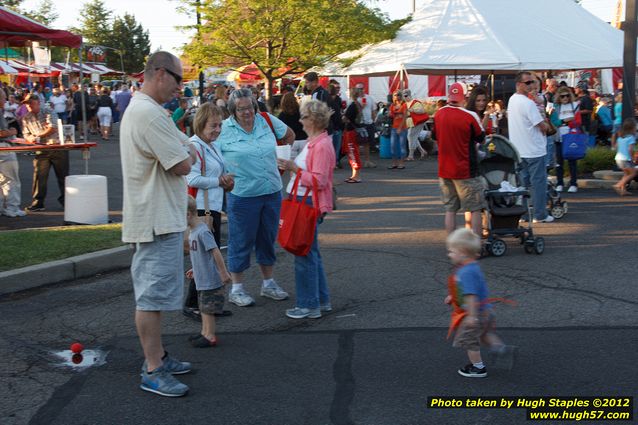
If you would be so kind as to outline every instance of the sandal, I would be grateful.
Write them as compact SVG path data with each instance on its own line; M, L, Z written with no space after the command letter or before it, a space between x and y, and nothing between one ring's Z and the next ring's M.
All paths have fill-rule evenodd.
M395 169L399 167L396 165L391 165L393 166L389 166L386 168L391 169Z
M233 312L229 310L222 310L224 311L214 313L214 316L217 317L221 317L232 316L233 314Z
M349 183L359 183L362 181L360 180L355 179L349 178L344 181L344 182Z
M403 166L398 166L394 168L400 169L404 169L407 167Z
M217 344L217 339L210 340L200 334L198 338L190 339L189 337L191 345L196 348L200 348L215 347Z

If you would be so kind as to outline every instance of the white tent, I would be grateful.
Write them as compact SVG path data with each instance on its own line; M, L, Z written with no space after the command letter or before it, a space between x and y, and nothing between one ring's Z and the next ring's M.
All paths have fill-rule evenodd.
M424 5L414 15L412 21L404 25L393 40L387 40L376 45L345 70L349 75L390 75L403 68L410 74L448 74L452 71L468 74L480 74L525 70L565 70L621 67L623 60L623 33L593 15L572 0L509 0L505 1L489 0L424 0Z

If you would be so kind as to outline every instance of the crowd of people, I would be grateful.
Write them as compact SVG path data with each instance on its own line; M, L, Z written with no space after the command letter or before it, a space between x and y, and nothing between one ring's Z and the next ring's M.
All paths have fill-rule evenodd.
M451 84L448 98L434 103L415 99L409 89L393 91L390 102L376 102L360 83L351 87L347 101L342 100L340 82L332 80L323 88L316 73L306 72L302 87L283 89L277 115L268 111L259 88L208 87L202 104L192 105L193 91L183 89L180 59L166 52L156 52L147 59L144 85L133 94L126 86L111 93L107 87L93 87L87 92L75 86L68 92L62 87L40 93L37 88L27 94L4 87L0 92L0 147L19 135L33 142L57 138L57 118L80 125L81 103L89 105L88 125L108 141L112 123L120 121L120 144L124 187L122 241L136 245L131 269L136 305L135 320L144 355L140 388L166 396L183 396L189 388L173 376L191 371L191 364L171 357L162 346L161 323L163 311L182 310L184 314L202 322L201 332L188 338L191 345L200 348L217 346L215 318L233 314L224 308L226 301L242 308L256 304L245 277L253 252L262 277L258 295L278 302L291 296L275 279L276 245L283 196L295 196L317 209L319 214L309 254L294 256L295 302L283 314L292 319L316 319L333 309L318 240L320 224L333 207L333 172L345 155L352 171L345 183L361 183L361 169L372 164L369 151L381 133L389 136L392 159L389 170L403 170L418 152L423 159L429 151L438 150L438 172L451 260L460 267L455 276L457 287L445 301L463 311L463 296L472 307L460 316L468 316L475 324L460 321L455 345L467 349L471 364L459 370L460 375L472 377L487 376L477 346L485 337L499 354L508 350L490 330L493 317L483 302L487 293L485 282L474 261L480 249L482 231L481 212L486 208L483 183L479 178L480 147L491 133L506 135L520 154L522 184L531 190L535 222L552 222L546 207L547 169L556 167L558 191L563 189L561 136L576 126L584 133L593 132L592 117L596 114L600 144L618 145L617 165L626 172L617 189L624 194L626 184L637 175L631 157L635 143L636 121L619 122L618 100L614 107L609 96L602 97L595 108L584 81L573 89L548 78L544 85L534 73L522 72L516 76L516 91L506 104L490 98L486 88L479 85L469 90L460 83ZM59 203L64 204L64 178L68 173L68 153L54 151L35 155L33 201L27 211L43 210L49 168L54 167L60 191ZM3 214L13 216L21 215L15 154L0 155L0 174L3 179ZM228 219L227 261L220 255L222 212ZM570 177L568 192L577 192L576 161L569 161ZM428 127L437 148L426 151L421 143ZM467 233L457 233L456 214L465 213ZM277 145L290 145L292 154L286 158L278 154ZM190 253L192 269L184 273L183 251ZM287 173L292 177L284 189L282 176ZM188 278L187 291L183 288L184 276Z

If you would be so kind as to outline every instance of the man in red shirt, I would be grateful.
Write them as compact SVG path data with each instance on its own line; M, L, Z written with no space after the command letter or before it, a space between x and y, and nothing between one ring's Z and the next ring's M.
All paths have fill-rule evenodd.
M442 195L442 199L445 209L445 227L448 234L455 230L456 224L456 213L460 210L471 212L471 228L477 235L481 235L481 210L486 207L483 182L478 178L478 162L477 143L482 143L485 136L484 130L476 113L466 110L463 106L465 101L463 87L460 83L453 83L449 91L448 104L437 111L434 117L433 136L438 144L438 173Z

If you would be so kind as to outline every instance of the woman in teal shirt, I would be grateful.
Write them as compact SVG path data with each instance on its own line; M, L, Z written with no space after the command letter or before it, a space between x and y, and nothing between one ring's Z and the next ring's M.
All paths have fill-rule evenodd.
M255 250L256 260L260 267L263 279L261 296L277 300L285 300L289 296L273 279L273 267L276 260L274 247L278 229L282 183L277 164L276 147L278 139L290 145L294 142L294 132L274 116L266 113L258 114L258 103L249 89L240 89L232 92L228 100L228 108L231 116L223 122L220 136L216 142L222 153L228 172L234 176L234 188L227 196L228 234L228 268L233 281L229 301L239 306L248 306L254 304L254 300L243 288L243 272L249 268L251 252ZM264 116L270 118L271 126Z

